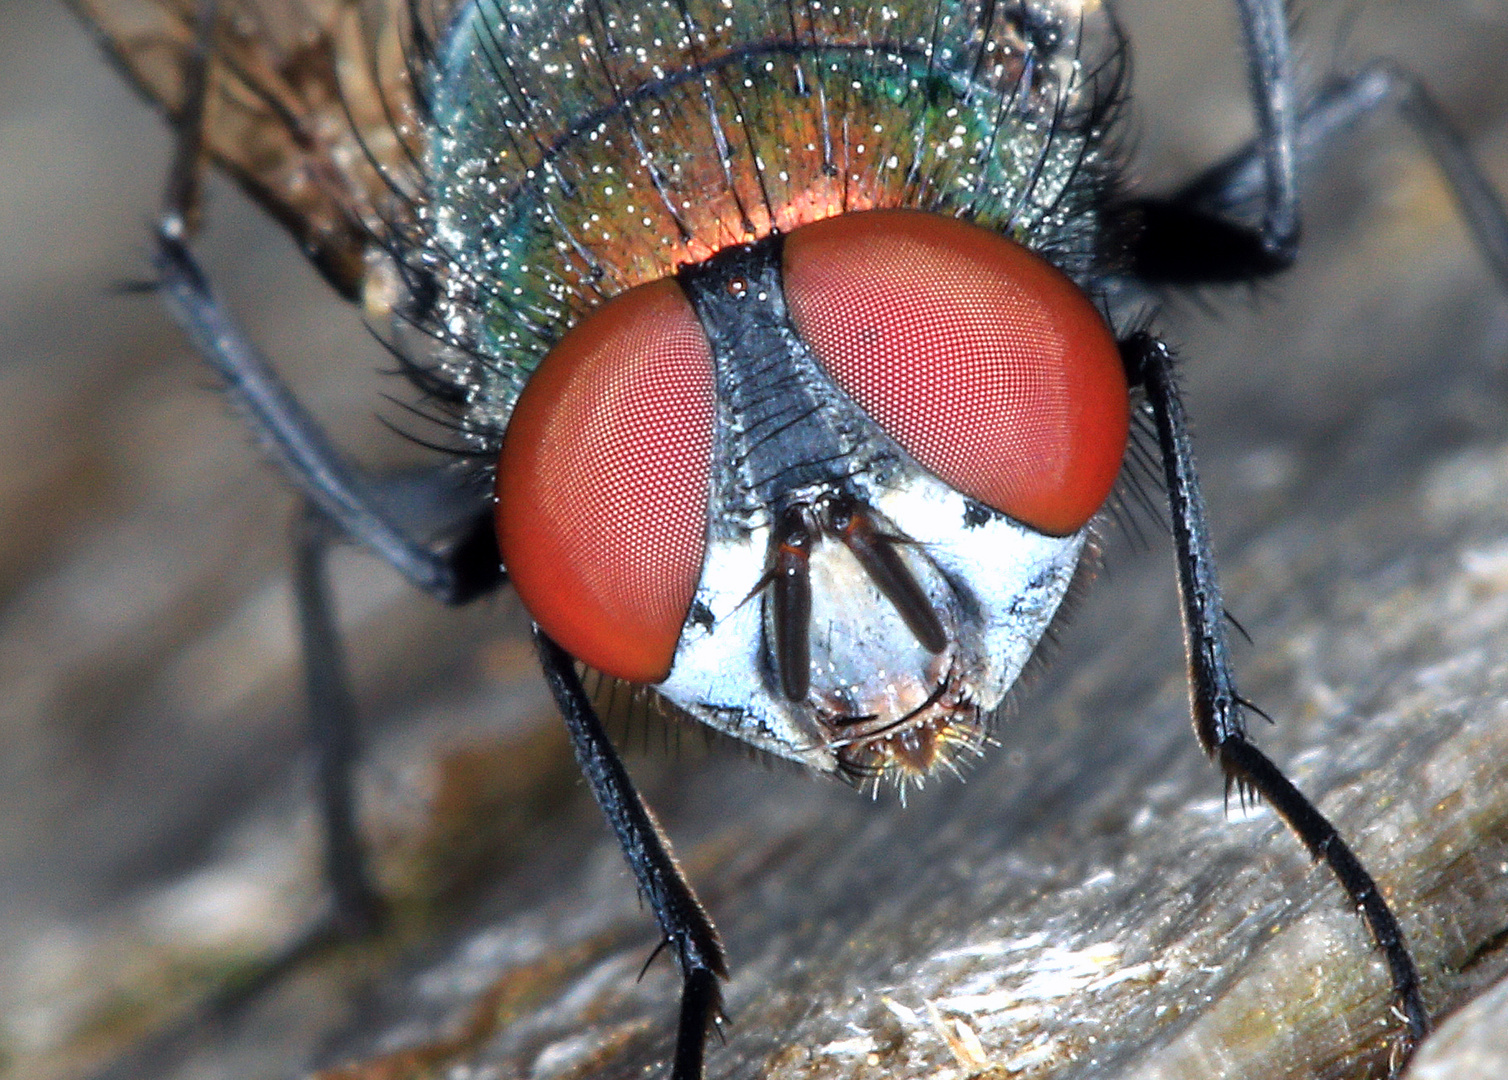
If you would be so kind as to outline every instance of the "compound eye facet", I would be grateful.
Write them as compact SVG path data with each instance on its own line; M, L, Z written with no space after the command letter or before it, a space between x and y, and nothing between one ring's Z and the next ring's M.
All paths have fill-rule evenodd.
M699 580L705 547L713 425L713 368L708 342L687 298L668 278L615 296L567 333L545 358L520 395L507 427L498 466L496 520L501 559L526 609L549 636L578 659L610 675L637 682L660 682L667 674Z
M833 378L904 450L951 487L1044 533L1064 536L1078 530L1099 510L1114 484L1125 451L1129 422L1128 389L1115 340L1100 313L1069 278L1024 247L985 228L922 212L882 210L836 216L795 230L784 242L784 291L795 326Z

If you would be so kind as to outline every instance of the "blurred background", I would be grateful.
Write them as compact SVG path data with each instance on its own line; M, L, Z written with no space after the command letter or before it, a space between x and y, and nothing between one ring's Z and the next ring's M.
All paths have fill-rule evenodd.
M161 1023L239 963L275 948L314 915L321 896L287 579L287 535L295 503L153 300L117 287L145 276L148 233L169 151L166 127L108 68L73 17L51 0L10 0L0 8L0 728L0 1075L73 1076ZM1173 302L1163 323L1180 349L1232 609L1256 640L1240 657L1282 723L1261 739L1281 761L1326 744L1325 723L1363 710L1376 688L1316 672L1326 621L1364 607L1414 567L1459 568L1443 537L1489 535L1507 407L1508 303L1464 233L1428 161L1401 123L1388 119L1347 144L1307 191L1308 243L1297 272L1261 288ZM608 926L642 960L653 934L572 770L510 595L455 613L416 596L383 567L352 553L339 561L340 608L351 639L370 752L363 774L364 810L390 892L415 912L524 910L494 960L547 949L569 915L580 938ZM1022 718L964 790L944 780L905 811L908 835L965 830L980 815L1027 798L1019 774L1056 775L1061 792L1137 786L1169 765L1212 801L1221 788L1186 736L1177 620L1167 546L1153 528L1146 548L1112 534L1108 568L1062 636L1059 659L1021 703ZM825 783L690 748L631 762L734 941L756 956L761 920L739 910L789 902L795 867L884 850L900 813ZM277 231L223 184L212 188L204 253L219 286L334 438L367 464L430 460L378 422L384 392L401 392L380 349ZM1377 0L1303 6L1305 60L1317 71L1389 54L1423 74L1502 190L1508 190L1508 6L1498 0ZM1244 139L1249 113L1231 11L1207 0L1136 0L1121 5L1134 49L1130 176L1141 186L1165 190ZM366 960L286 995L235 1049L195 1059L192 1075L285 1075L328 1048L388 959ZM750 1038L780 967L755 968L734 991L747 1016L713 1069L753 1074L763 1068ZM1120 739L1147 768L1112 782L1060 759L1094 745L1112 761ZM670 977L657 966L637 992L650 1036L668 1028ZM1391 654L1400 662L1443 663L1451 643L1430 635ZM1425 520L1409 498L1436 491L1448 521ZM1308 880L1295 844L1280 836L1272 845ZM1356 512L1360 524L1327 532L1326 523ZM1481 588L1501 589L1502 564Z

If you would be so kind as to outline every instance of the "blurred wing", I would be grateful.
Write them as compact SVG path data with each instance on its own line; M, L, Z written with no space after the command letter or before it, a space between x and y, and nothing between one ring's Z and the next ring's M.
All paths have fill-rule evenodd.
M203 152L292 233L306 254L345 297L358 298L370 258L411 215L411 192L420 146L421 108L414 88L429 52L434 22L414 16L415 0L218 0L213 35ZM131 83L172 121L183 109L185 63L196 42L199 0L69 0ZM453 0L422 4L441 23Z

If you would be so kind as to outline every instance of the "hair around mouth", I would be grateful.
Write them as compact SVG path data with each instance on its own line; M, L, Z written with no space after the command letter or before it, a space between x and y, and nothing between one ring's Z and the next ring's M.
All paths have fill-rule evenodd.
M897 717L880 712L856 713L850 708L835 710L823 706L816 710L818 724L832 736L826 745L836 758L839 774L854 782L876 784L889 780L903 788L909 782L920 782L943 767L957 772L956 760L961 753L977 754L988 736L984 711L968 691L967 682L955 666L949 666L922 703Z

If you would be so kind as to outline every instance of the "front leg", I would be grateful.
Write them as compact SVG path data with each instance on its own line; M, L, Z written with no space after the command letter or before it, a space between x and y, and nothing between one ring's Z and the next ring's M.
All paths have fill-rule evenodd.
M1327 865L1362 916L1388 964L1396 1002L1406 1022L1401 1048L1406 1056L1431 1028L1421 996L1418 971L1398 923L1372 878L1330 822L1247 738L1244 711L1248 704L1238 693L1229 661L1224 610L1184 412L1174 379L1168 347L1147 333L1137 333L1121 344L1130 379L1144 388L1155 421L1170 505L1189 674L1191 708L1196 735L1204 751L1215 760L1230 783L1267 801L1315 858Z
M680 1017L671 1080L700 1080L707 1032L721 1020L721 996L717 979L727 979L726 959L716 930L680 869L658 822L640 797L603 728L577 674L573 658L537 629L536 643L548 683L567 724L579 766L611 827L681 971L683 982Z

